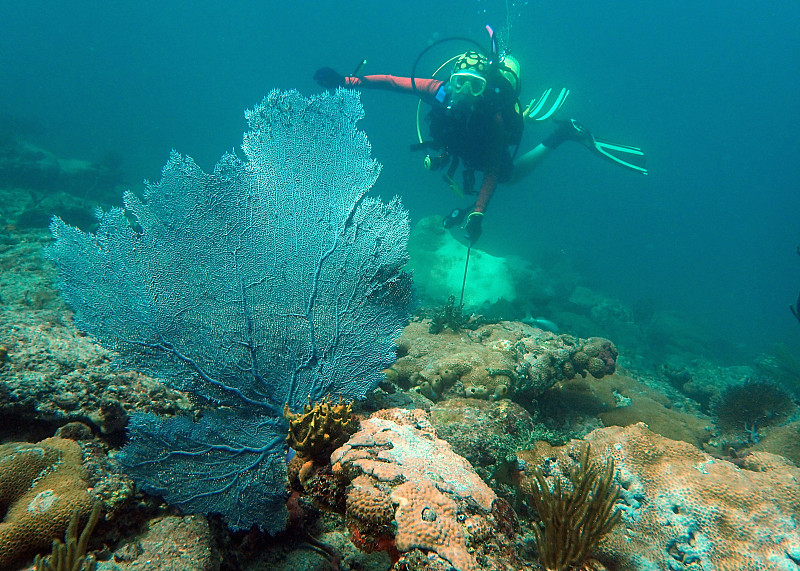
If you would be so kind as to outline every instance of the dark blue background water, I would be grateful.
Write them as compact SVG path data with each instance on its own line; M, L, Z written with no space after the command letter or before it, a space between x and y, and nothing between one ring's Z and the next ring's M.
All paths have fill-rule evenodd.
M369 60L364 72L408 75L415 56L432 40L455 34L485 40L484 24L502 27L511 16L510 46L523 65L524 98L532 98L549 86L568 86L573 92L564 110L602 136L644 147L652 173L646 178L598 160L578 145L565 145L524 184L497 190L480 245L495 252L570 260L587 284L631 304L642 298L684 313L715 335L759 350L781 341L800 349L800 325L787 309L800 291L800 191L797 95L800 87L800 4L793 2L591 2L568 0L513 5L508 13L504 2L255 2L224 2L3 2L0 6L0 108L4 114L43 126L37 142L63 156L96 159L111 150L121 154L129 183L156 178L172 147L193 157L210 170L222 152L238 146L245 126L242 113L274 88L295 88L308 95L319 90L310 77L317 67L328 64L348 73L362 57ZM459 203L407 148L414 139L414 100L399 95L369 91L363 97L367 116L362 124L384 169L375 191L387 196L401 194L414 219L448 210ZM551 126L534 125L526 131L525 148L544 138ZM431 58L420 71L430 74L441 59Z

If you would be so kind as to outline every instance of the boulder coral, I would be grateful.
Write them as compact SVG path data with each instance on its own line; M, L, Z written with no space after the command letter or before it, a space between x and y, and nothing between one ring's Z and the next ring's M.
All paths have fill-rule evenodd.
M559 381L589 374L596 379L615 372L617 349L611 341L597 337L582 339L566 334L559 335L516 322L502 322L480 326L474 330L444 331L439 334L430 334L430 322L424 320L407 325L399 342L399 358L387 372L387 378L423 394L433 400L455 396L495 400L520 395L525 398L536 397Z
M608 339L597 337L582 339L566 334L558 335L544 331L539 332L520 341L516 349L522 354L525 373L517 387L517 392L531 396L537 396L561 380L569 380L579 375L585 377L587 373L597 379L614 373L618 354L616 346Z
M536 330L524 324L508 322L482 326L473 331L465 329L457 331L446 330L438 334L430 333L430 321L425 320L407 325L399 342L399 358L387 372L387 378L394 380L406 388L410 388L433 400L439 400L446 395L495 400L511 396L514 392L519 362L513 351L514 344Z
M598 380L580 377L558 383L555 388L539 400L540 410L561 416L574 422L585 416L598 417L605 426L626 426L640 422L646 422L651 431L674 440L681 440L702 448L709 442L713 435L712 419L697 411L693 402L679 395L667 396L662 392L621 371Z
M28 443L9 443L0 446L0 513L6 514L0 525L0 568L7 569L14 563L39 551L49 550L53 540L64 536L74 511L78 512L79 519L85 521L92 511L94 500L88 488L87 473L84 467L81 447L76 441L52 436L36 444Z
M361 429L331 455L332 470L347 487L347 517L354 543L365 549L381 549L395 553L400 560L418 550L426 552L430 560L442 559L458 571L472 571L481 569L516 568L503 556L512 557L508 537L500 531L502 522L498 521L504 511L496 509L497 502L504 503L478 476L466 460L454 453L449 444L437 438L426 414L419 410L388 409L379 411L361 423ZM393 534L393 545L386 539ZM374 545L366 545L371 537Z
M617 505L622 517L620 523L600 544L595 555L602 561L620 569L688 571L703 569L769 571L796 571L800 562L800 531L797 523L800 516L800 470L782 457L762 452L753 453L742 460L742 467L714 457L685 442L670 440L651 432L644 424L597 429L585 437L600 458L612 458L617 468L616 481L622 491ZM530 486L535 466L551 478L561 478L568 472L585 444L577 439L555 449L543 442L519 455L527 462L522 484Z
M759 442L749 449L752 451L762 451L780 455L790 460L800 466L800 421L794 421L781 426L772 428Z
M435 404L430 411L431 421L438 437L448 442L456 453L466 458L487 483L493 477L498 478L498 470L502 470L508 463L513 461L517 449L530 441L532 433L541 436L546 428L535 421L533 416L519 404L505 399L494 402L476 399L452 398Z

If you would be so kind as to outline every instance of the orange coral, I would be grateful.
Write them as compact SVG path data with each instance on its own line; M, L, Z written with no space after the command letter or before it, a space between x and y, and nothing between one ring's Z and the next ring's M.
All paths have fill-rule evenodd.
M465 535L457 520L457 507L454 500L441 492L428 480L417 480L407 482L396 488L390 498L399 504L395 516L397 524L395 539L398 550L402 552L417 548L434 551L447 560L459 571L470 571L479 569L475 558L467 549Z
M87 475L83 465L83 455L79 444L73 440L51 437L36 444L26 443L11 443L0 446L0 511L5 511L5 517L0 526L0 568L8 568L12 563L37 551L49 548L53 539L63 537L75 509L84 521L93 509L93 498L88 490Z
M334 474L351 481L347 493L347 513L354 542L373 550L381 538L385 541L385 532L395 523L395 546L402 554L418 549L436 553L459 571L472 571L480 568L472 550L481 547L480 542L499 535L491 511L497 496L477 475L468 462L453 452L450 445L436 437L425 412L392 409L379 412L361 423L361 430L330 456Z
M394 518L394 507L388 495L376 487L371 479L361 474L353 480L346 498L347 515L375 525L389 525Z

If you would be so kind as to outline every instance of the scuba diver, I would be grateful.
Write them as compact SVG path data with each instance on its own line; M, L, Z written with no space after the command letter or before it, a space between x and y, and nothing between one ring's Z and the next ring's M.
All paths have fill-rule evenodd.
M414 94L431 107L427 117L431 138L427 142L421 139L419 123L419 107L417 125L419 143L412 145L412 150L428 150L424 165L430 170L447 169L444 177L452 189L461 194L478 194L475 204L466 209L455 209L443 222L448 229L467 220L463 227L468 244L473 245L481 235L483 216L498 183L514 183L526 176L554 150L566 141L578 141L600 156L645 175L644 153L638 148L597 139L583 126L573 119L556 120L558 127L536 147L514 160L522 137L525 120L547 120L562 106L570 91L564 88L559 91L549 89L523 109L519 100L521 88L519 63L513 56L499 51L491 28L487 25L492 45L489 55L479 50L468 51L447 61L437 72L454 61L448 79L415 78L417 63L430 48L451 38L439 41L425 49L416 60L410 78L387 75L358 76L363 60L352 75L344 76L328 66L318 69L314 75L315 82L326 88L333 89L340 87L378 89ZM461 186L455 182L454 177L459 165L463 166ZM484 173L478 192L475 188L475 171ZM477 42L465 39L480 48Z

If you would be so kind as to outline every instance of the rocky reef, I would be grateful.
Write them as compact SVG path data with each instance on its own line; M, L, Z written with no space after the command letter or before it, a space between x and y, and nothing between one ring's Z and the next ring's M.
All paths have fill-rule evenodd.
M88 542L89 557L103 570L341 570L402 571L541 569L539 540L548 524L532 496L537 472L550 490L565 489L587 443L598 467L613 459L613 484L621 490L613 508L619 520L588 554L583 568L680 571L703 569L796 570L800 564L800 470L800 419L796 408L799 365L785 347L754 361L723 362L703 354L712 343L678 318L650 307L631 307L573 283L565 273L558 281L505 259L498 287L507 293L464 309L462 326L431 331L430 313L420 312L397 339L397 358L378 387L364 402L320 402L292 415L288 475L290 527L272 538L255 528L232 533L217 516L187 515L134 488L115 462L131 412L195 418L210 404L168 388L151 376L118 367L115 355L75 328L71 314L53 286L54 270L41 254L49 237L19 214L34 203L13 202L20 189L0 189L9 199L0 211L0 391L0 568L30 569L35 555L49 554L53 539L63 539L73 513L83 527L97 505L102 515ZM526 313L557 321L560 331L546 331L520 319ZM61 199L89 214L93 201L62 189ZM453 273L463 272L463 258L451 252ZM445 290L428 292L432 304L444 301ZM421 259L431 278L443 269Z

